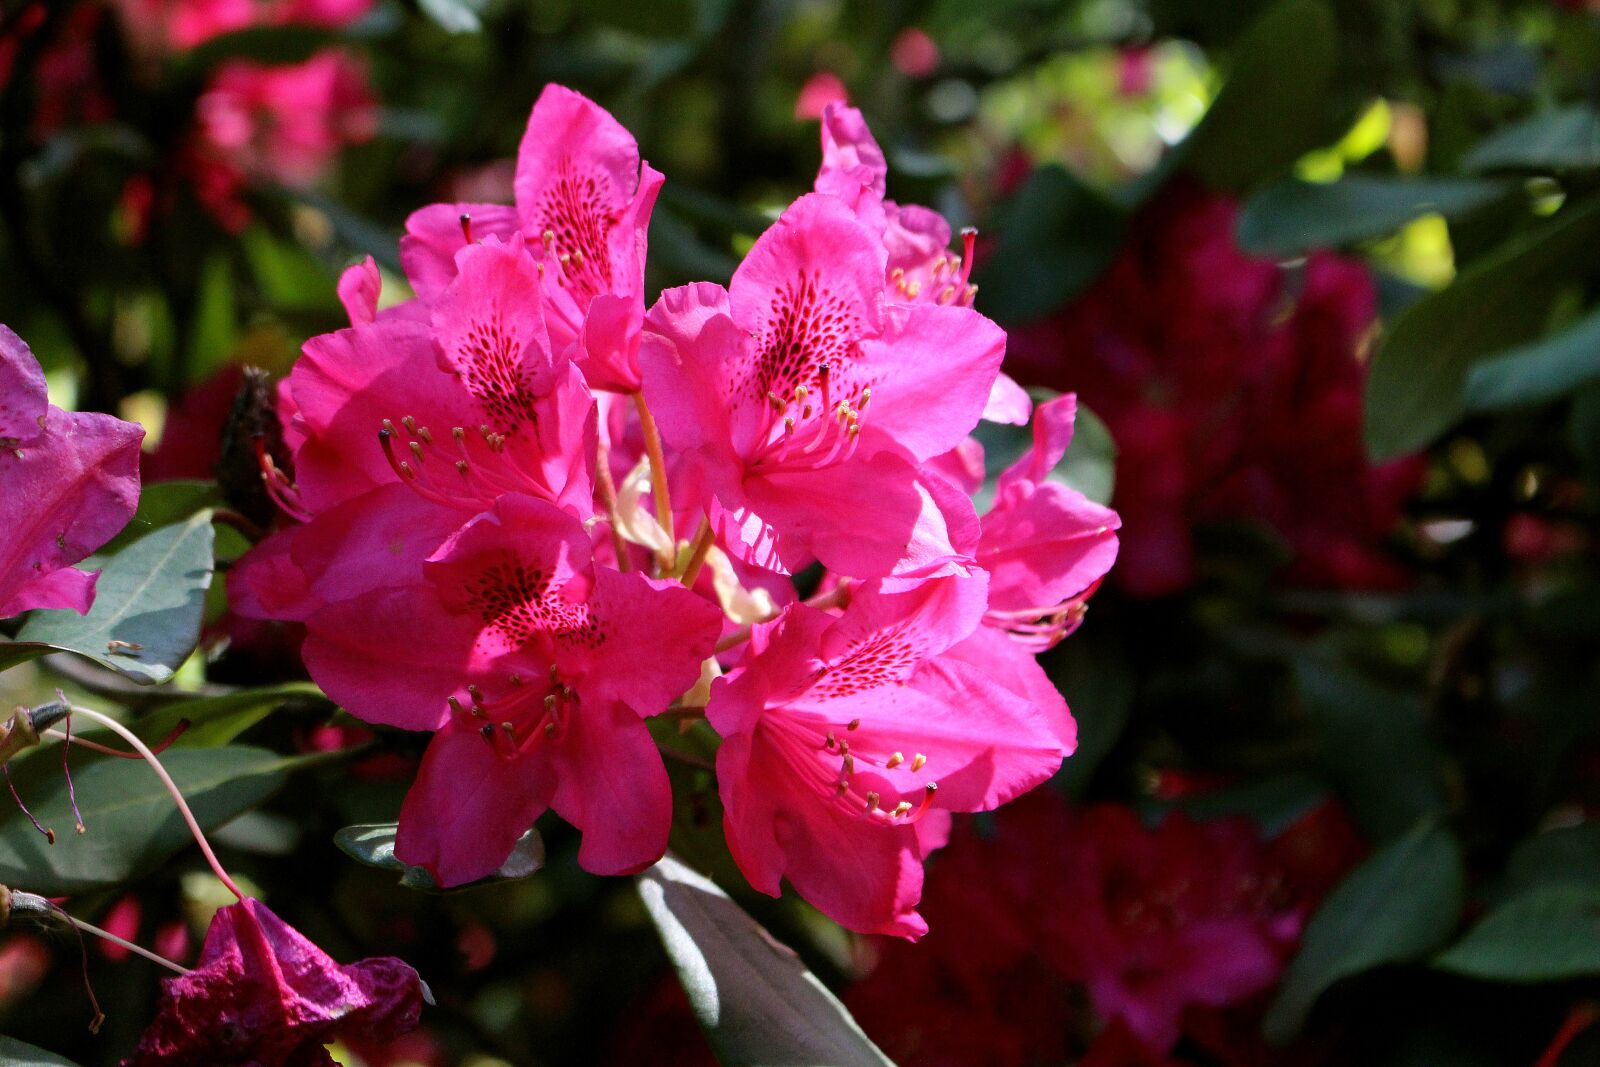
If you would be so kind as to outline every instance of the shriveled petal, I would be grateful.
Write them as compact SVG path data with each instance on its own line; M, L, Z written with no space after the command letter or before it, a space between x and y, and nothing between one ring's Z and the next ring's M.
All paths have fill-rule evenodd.
M547 752L540 750L523 757L502 757L477 731L452 724L439 731L429 745L415 781L402 806L394 855L405 863L426 868L443 887L459 885L491 875L506 861L517 841L548 807L556 789L557 771Z
M558 765L558 783L551 805L560 816L584 832L578 859L584 870L603 875L633 874L658 860L666 851L672 812L670 784L661 756L644 722L622 703L584 696L552 746L552 758Z
M381 288L381 278L374 258L369 255L362 262L351 265L342 272L337 285L337 294L349 317L352 327L375 321Z
M41 431L40 421L45 417L48 404L47 383L41 367L25 342L8 327L0 323L0 438L26 443Z
M506 239L519 231L519 220L515 209L509 206L473 203L439 203L424 207L408 216L399 247L402 267L418 297L430 302L438 297L455 277L457 253L468 244L468 231L474 241L490 237ZM463 216L468 220L464 229Z
M212 919L196 968L184 976L164 980L161 1004L132 1057L123 1061L124 1067L210 1067L223 1062L278 1067L319 1062L323 1045L343 1034L387 1041L411 1031L417 1025L425 993L416 971L395 957L376 957L341 966L255 899L248 898L218 910Z
M69 413L50 406L45 414L43 431L26 444L0 449L0 499L8 502L7 521L0 528L0 618L34 607L59 606L87 610L88 600L82 579L61 578L32 593L27 592L31 584L90 555L125 526L135 510L139 493L139 451L143 428L102 413Z

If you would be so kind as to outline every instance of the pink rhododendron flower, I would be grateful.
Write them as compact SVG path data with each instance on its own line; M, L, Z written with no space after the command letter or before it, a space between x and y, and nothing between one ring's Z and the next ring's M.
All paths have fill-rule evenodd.
M267 67L247 60L229 60L218 69L196 106L201 138L215 152L252 175L295 185L311 184L321 176L342 146L367 141L376 133L377 107L364 65L351 53L329 48L296 65Z
M115 0L131 38L159 50L193 48L220 35L256 26L281 25L316 25L334 27L351 23L373 7L374 0Z
M1358 351L1374 317L1372 280L1359 264L1322 252L1309 256L1297 289L1273 261L1243 255L1233 237L1236 204L1180 184L1136 219L1128 247L1093 290L1047 320L1011 332L1010 367L1023 380L1072 389L1105 420L1118 445L1116 508L1127 519L1119 581L1136 595L1159 595L1182 590L1194 577L1192 529L1196 524L1242 518L1261 523L1283 537L1295 554L1283 578L1296 583L1360 587L1393 585L1405 576L1382 548L1423 471L1417 458L1373 467L1364 457L1361 432L1364 367Z
M902 593L862 587L840 617L803 605L790 606L776 622L755 626L747 656L733 673L714 684L707 717L724 739L716 760L729 846L753 887L775 896L785 876L807 900L849 929L918 938L928 928L917 912L924 856L945 842L949 811L988 811L1050 777L1075 746L1075 727L1066 706L1031 658L996 666L982 644L968 644L986 606L987 580L981 576L933 580Z
M889 54L891 63L902 73L912 77L925 77L937 69L940 59L940 51L937 44L927 32L917 27L909 27L899 32L891 43Z
M211 1067L229 1062L260 1067L309 1067L336 1063L323 1046L344 1033L374 1041L393 1038L415 1029L426 992L417 972L397 958L380 956L341 966L256 900L248 898L218 910L210 925L196 968L189 975L163 980L164 993L157 1014L123 1067Z
M963 253L958 255L951 251L952 230L941 214L920 205L900 205L886 198L887 161L859 110L840 103L827 107L821 114L822 160L813 188L843 199L870 230L881 235L885 250L889 300L899 302L972 307L978 289L968 281L973 266L974 230L963 230ZM1027 422L1031 405L1025 392L1003 373L994 378L983 418L1018 425Z
M494 871L541 812L550 807L585 832L579 862L596 873L627 873L643 868L663 854L671 816L666 770L643 722L694 684L720 630L716 607L669 582L590 565L589 539L577 519L545 502L509 495L451 536L423 564L417 586L374 590L326 608L312 618L305 653L314 677L350 711L370 721L437 732L401 815L397 856L428 869L446 886L474 880ZM375 674L369 665L386 655L392 631L428 619L428 639L408 649L404 678Z
M39 608L68 608L85 614L92 604L97 574L72 568L119 532L132 516L139 496L139 451L143 428L105 414L68 412L48 403L44 374L26 344L8 328L0 324L0 496L6 520L0 524L0 618Z
M963 553L972 523L970 504L944 492L942 479L918 481L915 464L956 446L980 417L1003 352L1005 338L995 325L965 306L901 305L887 301L883 247L841 200L822 193L799 198L755 244L726 289L704 282L666 291L649 313L642 360L646 395L667 441L702 465L714 526L733 552L758 565L794 569L814 556L835 572L856 577L935 573Z
M401 246L402 263L419 296L428 297L452 278L455 251L474 239L520 232L546 249L541 269L551 336L558 352L576 345L574 355L591 388L632 392L640 388L637 355L642 318L646 230L663 177L640 159L636 141L609 113L578 93L558 85L548 85L536 103L519 150L514 179L515 208L475 203L435 204L411 215Z
M797 120L817 119L830 104L848 102L848 92L842 80L831 71L819 71L806 80L796 98L795 116Z

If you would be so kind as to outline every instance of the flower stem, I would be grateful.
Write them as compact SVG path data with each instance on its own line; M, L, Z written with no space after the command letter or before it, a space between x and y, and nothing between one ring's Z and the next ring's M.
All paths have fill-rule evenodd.
M708 519L702 518L690 555L685 565L681 580L684 587L692 589L696 582L705 562L708 553L714 542L714 536Z
M629 569L628 546L621 529L615 484L610 470L608 446L603 438L597 438L596 490L610 529L619 572L627 573Z
M676 544L672 508L661 438L655 420L641 391L631 395L640 419L647 457L650 465L652 492L658 521L665 532L669 546Z
M190 974L190 970L148 949L75 917L57 907L56 912L78 929L122 947L142 957L181 975Z
M226 888L242 901L245 896L221 865L182 794L156 755L134 734L115 719L87 708L73 707L72 713L85 716L118 734L144 758L166 787L213 872Z

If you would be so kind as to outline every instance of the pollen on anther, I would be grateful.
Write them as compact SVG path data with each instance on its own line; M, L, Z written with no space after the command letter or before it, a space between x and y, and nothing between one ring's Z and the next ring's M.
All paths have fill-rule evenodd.
M422 449L421 444L417 441L413 441L409 443L409 448L419 465L422 463Z
M467 461L463 460L459 460L455 462L455 467L460 475L464 477L468 477L469 467Z
M416 434L417 426L416 420L411 416L408 415L402 418L402 423L406 428L408 432L414 435Z
M890 756L885 765L887 769L892 769L904 762L904 758L901 752L896 751Z
M912 811L912 805L906 801L902 801L896 805L891 814L891 817L899 817L907 815Z
M831 730L826 733L825 742L825 749L832 749L836 743L836 738Z
M879 805L880 794L876 792L868 792L866 796L866 810L870 811L877 810Z
M846 775L854 774L854 758L850 755L844 755L841 766L843 771Z
M847 725L847 729L852 731L858 729L861 724L861 719L857 718L850 721Z
M554 711L557 703L557 700L554 694L545 695L544 702L545 706L548 711Z
M913 772L920 771L922 767L926 764L927 760L925 754L917 753L913 759L911 768Z
M553 737L557 730L557 725L553 722L548 722L544 724L543 731L546 737Z

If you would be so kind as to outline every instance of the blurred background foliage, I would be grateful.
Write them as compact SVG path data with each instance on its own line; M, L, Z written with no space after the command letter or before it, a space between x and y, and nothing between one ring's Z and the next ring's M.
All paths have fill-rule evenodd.
M1176 970L1190 920L1294 912L1274 985L1217 1004L1199 967L1173 1049L1126 1044L1087 963L1043 964L1090 912L1177 898L1221 871L1159 855L1085 897L1075 881L1129 841L1081 822L1058 834L987 818L964 828L945 875L931 863L928 940L913 950L860 944L792 900L739 899L856 1005L867 1031L903 1063L966 1062L951 1017L995 1063L1578 1064L1600 1062L1600 748L1600 514L1600 257L1600 14L1554 0L942 0L378 1L344 24L256 25L183 46L162 37L172 4L6 3L0 54L0 315L41 357L57 404L118 412L149 427L146 482L212 479L242 363L284 373L305 337L341 325L337 271L370 253L400 289L394 245L406 214L437 199L510 200L511 159L540 86L562 81L609 107L668 179L650 229L652 287L728 277L753 239L815 174L820 104L843 95L864 111L888 154L890 193L980 228L979 308L1012 329L1011 371L1027 384L1081 392L1076 476L1109 491L1124 518L1124 556L1077 634L1045 660L1079 718L1083 744L1051 789L1080 812L1132 807L1147 820L1246 818L1255 850L1333 820L1299 841L1321 871L1289 905L1188 900L1154 958L1099 966ZM273 907L339 958L390 951L415 964L441 999L414 1045L340 1053L351 1064L703 1062L706 1055L631 886L582 875L562 827L548 828L549 863L536 877L446 896L413 893L334 849L340 826L393 819L419 749L416 739L355 728L310 689L280 687L215 709L208 742L344 755L295 766L296 787L228 824L220 841ZM111 1019L99 1038L85 1033L74 947L19 933L0 943L0 1029L91 1063L112 1062L151 1012L154 967L91 952L90 971ZM290 637L231 624L216 588L206 646L164 694L100 694L132 710L301 678ZM218 898L187 860L75 898L78 913L182 952ZM720 846L710 776L678 767L679 852L741 893ZM333 80L262 102L227 95L230 65L294 66L332 55L345 65ZM940 922L986 929L997 913L1024 914L1029 951L996 963L939 938ZM34 702L62 679L28 666L0 679L0 698ZM211 489L146 490L156 522L193 511ZM1030 867L1030 895L1005 898L1010 866ZM991 467L1016 440L991 432ZM245 543L220 529L223 564ZM1015 832L1017 848L972 859Z

